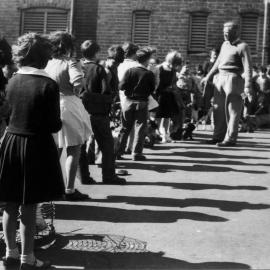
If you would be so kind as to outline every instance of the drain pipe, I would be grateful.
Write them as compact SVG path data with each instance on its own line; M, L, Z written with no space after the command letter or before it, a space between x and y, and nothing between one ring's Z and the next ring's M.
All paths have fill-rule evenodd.
M268 8L269 0L264 0L264 21L263 36L262 53L262 60L261 62L263 67L265 64L265 58L266 50L268 47L266 44L267 36L268 20Z
M70 18L69 29L70 34L73 34L74 28L73 24L74 20L74 14L75 0L71 0L70 14Z

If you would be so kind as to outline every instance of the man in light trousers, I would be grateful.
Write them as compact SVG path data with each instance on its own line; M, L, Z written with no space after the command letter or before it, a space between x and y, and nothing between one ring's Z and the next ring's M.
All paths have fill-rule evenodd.
M224 28L223 31L225 40L222 46L218 59L208 74L202 81L202 83L207 84L214 75L218 72L213 81L215 87L213 104L214 110L214 130L212 139L206 143L210 144L216 144L220 147L228 147L235 146L237 142L239 121L240 120L243 104L242 94L251 92L252 78L252 67L250 54L248 45L239 39L239 25L235 22L231 21L224 24Z

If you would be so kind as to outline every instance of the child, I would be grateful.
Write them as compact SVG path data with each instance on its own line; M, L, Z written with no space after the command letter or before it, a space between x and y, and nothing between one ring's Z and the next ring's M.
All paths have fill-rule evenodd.
M122 110L123 115L122 120L122 127L120 131L119 138L120 143L117 155L120 156L124 154L125 148L127 141L129 135L135 123L135 135L132 152L134 162L135 161L141 161L147 158L142 154L145 135L147 125L148 109L148 99L150 95L154 92L155 88L155 80L153 72L147 70L148 63L153 51L147 47L143 47L136 52L137 58L140 65L138 67L134 67L127 70L122 80L119 85L119 89L123 90L126 97L125 107L124 105Z
M192 122L196 122L197 120L196 113L193 111L197 111L197 104L196 97L197 87L195 82L193 78L190 74L188 63L182 67L181 72L177 74L177 79L178 77L177 84L176 82L177 87L180 91L185 108L184 118L189 118L190 118Z
M113 97L105 69L97 63L97 58L100 48L98 44L91 40L85 40L81 46L81 51L84 58L83 64L84 74L84 85L81 94L82 101L86 109L90 115L90 119L95 139L97 142L98 146L102 153L102 180L104 184L111 184L122 185L126 184L126 180L117 176L115 170L115 160L114 141L111 130L109 114L111 109L111 105L113 101Z
M13 58L19 67L18 73L9 80L6 90L7 94L7 100L11 108L9 124L0 149L0 164L1 168L0 175L0 201L6 202L3 217L3 230L5 235L6 249L6 255L3 259L4 266L9 267L21 265L21 270L38 269L48 269L51 262L43 262L36 259L34 253L34 242L36 210L37 204L46 201L61 199L64 192L64 184L56 146L51 134L59 131L62 126L60 115L59 88L55 81L43 70L51 57L52 47L48 39L38 34L29 33L20 37L13 49ZM16 244L16 225L19 212L20 210L21 255Z

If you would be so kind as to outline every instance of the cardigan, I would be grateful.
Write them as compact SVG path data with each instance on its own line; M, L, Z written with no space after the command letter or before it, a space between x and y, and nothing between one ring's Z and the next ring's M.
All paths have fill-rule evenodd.
M60 117L60 112L59 89L55 81L45 76L29 74L15 74L9 81L6 89L7 95L6 97L10 107L10 116L9 125L7 131L14 134L30 136L33 135L37 135L48 134L57 132L61 129L62 125Z

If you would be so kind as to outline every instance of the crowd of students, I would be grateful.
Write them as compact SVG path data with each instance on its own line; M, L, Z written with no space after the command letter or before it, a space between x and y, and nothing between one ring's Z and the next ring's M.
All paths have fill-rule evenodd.
M3 213L3 225L6 247L6 255L2 260L5 266L20 264L20 269L46 269L51 264L36 259L33 252L36 223L37 204L42 202L63 199L71 201L85 200L89 197L75 189L75 178L78 171L82 184L94 184L95 180L89 176L87 152L94 138L102 155L102 180L104 184L126 184L126 180L116 175L115 160L123 155L131 130L134 129L134 138L131 140L133 160L144 160L143 150L147 124L150 95L154 95L157 84L159 103L166 105L159 112L163 120L164 140L169 132L169 117L174 117L179 111L176 105L171 91L176 69L182 62L181 56L176 50L169 53L164 63L160 66L158 79L148 67L154 50L149 47L139 47L131 43L109 47L107 60L103 64L98 58L99 46L95 41L87 40L81 46L82 59L78 62L74 57L74 39L69 33L58 31L46 36L35 33L29 33L19 37L12 49L13 56L11 60L11 49L7 42L2 38L1 56L1 109L6 109L0 118L5 131L1 142L0 157L0 201L5 203ZM112 105L120 102L121 110L121 127L116 145L112 135L110 114ZM20 218L21 256L16 243L16 228L18 215ZM64 182L59 159L65 147L67 155L65 162L65 180ZM2 70L4 66L12 66L12 60L14 69ZM151 96L154 104L155 99Z
M114 45L109 48L107 58L103 61L99 59L100 46L94 41L86 40L80 45L82 59L75 59L74 38L67 32L58 31L45 36L34 33L25 34L18 39L12 50L4 38L0 39L0 88L1 135L3 135L0 152L0 201L5 202L3 217L3 225L6 247L6 256L2 259L5 265L21 264L21 269L46 269L51 263L36 260L33 251L37 204L46 201L62 199L70 201L86 200L90 197L75 188L76 175L80 179L82 184L96 184L95 180L90 176L89 163L95 162L95 156L99 156L102 170L102 183L112 185L126 185L126 180L118 175L128 172L116 170L116 160L125 159L125 155L131 154L133 161L143 161L147 159L143 152L144 147L151 146L156 142L163 143L190 138L197 124L207 116L211 120L215 104L211 101L213 97L213 85L208 74L214 70L218 54L217 50L212 50L208 61L194 69L176 50L169 51L163 62L158 61L156 50L150 47L141 47L129 42L119 45ZM270 82L266 68L261 67L258 73L253 74L252 91L243 93L244 104L241 126L241 130L252 132L258 124L269 124ZM21 257L16 244L16 225L19 212L22 244ZM67 154L64 166L66 180L64 182L59 159L64 148ZM222 75L231 76L230 70L226 69L227 62L223 61L223 65L219 66ZM212 89L206 92L207 84ZM210 143L220 142L214 139ZM229 25L233 30L235 25ZM264 120L262 115L268 115Z

